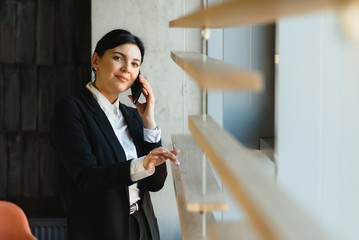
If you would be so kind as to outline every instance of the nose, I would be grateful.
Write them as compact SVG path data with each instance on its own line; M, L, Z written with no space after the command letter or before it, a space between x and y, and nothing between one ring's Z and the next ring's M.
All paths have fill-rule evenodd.
M130 67L130 64L126 62L124 62L123 65L122 65L120 70L123 72L127 72L126 73L130 72L129 65Z

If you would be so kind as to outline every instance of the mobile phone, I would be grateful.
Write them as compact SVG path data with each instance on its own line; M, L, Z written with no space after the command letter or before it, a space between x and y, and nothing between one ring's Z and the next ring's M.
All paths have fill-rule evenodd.
M131 91L133 99L134 100L132 100L134 104L136 104L142 92L142 85L139 80L140 73L140 71L138 76L131 87Z

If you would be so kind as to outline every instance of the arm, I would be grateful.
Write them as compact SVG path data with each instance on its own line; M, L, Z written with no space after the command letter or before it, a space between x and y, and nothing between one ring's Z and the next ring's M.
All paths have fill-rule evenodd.
M110 149L106 151L109 146L103 143L103 156L99 153L95 155L91 144L93 140L90 137L87 128L92 127L85 124L79 105L72 98L58 103L55 109L50 129L50 137L52 145L59 157L61 165L63 166L73 184L82 194L91 195L101 193L119 187L129 186L133 183L130 177L130 167L131 161L125 161L117 162L115 154ZM110 160L114 164L105 164Z
M177 151L170 152L163 148L158 146L158 143L153 143L151 147L146 148L145 152L147 155L143 160L143 167L147 170L155 168L154 174L146 178L145 179L147 186L148 190L152 191L156 191L160 190L163 186L167 175L167 170L165 162L167 160L171 161L175 164L179 164L175 155ZM154 113L155 102L155 98L152 87L146 78L142 76L140 76L139 80L143 87L142 92L146 99L144 103L137 102L136 107L141 118L145 129L153 129L157 126L156 123ZM149 142L146 142L145 146L148 146ZM132 100L132 96L129 96L131 100Z

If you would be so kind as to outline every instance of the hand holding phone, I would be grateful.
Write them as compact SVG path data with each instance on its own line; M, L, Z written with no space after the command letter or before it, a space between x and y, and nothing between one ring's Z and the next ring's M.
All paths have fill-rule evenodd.
M132 100L134 104L136 104L138 100L139 99L142 92L142 89L143 87L139 80L141 73L140 75L140 71L138 76L131 87Z

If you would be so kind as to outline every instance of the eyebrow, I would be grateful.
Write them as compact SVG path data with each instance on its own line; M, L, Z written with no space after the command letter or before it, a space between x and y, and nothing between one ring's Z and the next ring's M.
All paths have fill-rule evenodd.
M119 54L124 57L127 58L127 56L123 53L121 52L115 51L111 54ZM132 60L137 61L141 63L141 60L139 59L135 58Z

